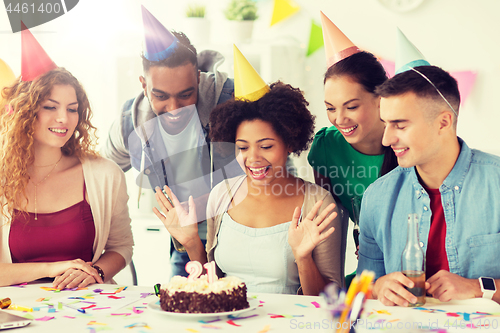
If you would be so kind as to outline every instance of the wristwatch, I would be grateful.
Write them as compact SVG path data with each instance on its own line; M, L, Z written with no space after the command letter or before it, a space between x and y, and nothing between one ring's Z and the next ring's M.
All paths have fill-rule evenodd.
M481 290L483 293L483 298L492 299L492 298L495 293L497 289L496 288L495 280L493 278L489 277L481 277L478 279L480 284Z

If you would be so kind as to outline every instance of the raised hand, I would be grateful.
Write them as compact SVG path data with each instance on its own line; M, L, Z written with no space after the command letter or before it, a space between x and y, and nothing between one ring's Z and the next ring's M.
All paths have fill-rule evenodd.
M171 235L173 237L179 241L182 245L187 246L193 241L199 238L197 222L196 207L192 196L189 197L188 204L188 213L173 192L166 186L164 186L164 190L172 200L172 204L158 186L156 189L155 197L160 207L161 212L155 207L153 207L153 211L165 226Z
M299 220L301 211L299 207L295 209L289 229L288 234L288 242L292 249L295 259L301 259L310 256L315 247L322 241L328 237L333 233L335 228L332 227L325 231L325 230L336 217L337 213L328 214L336 207L334 203L329 205L317 216L318 211L324 201L319 200L314 206L304 219L299 224Z

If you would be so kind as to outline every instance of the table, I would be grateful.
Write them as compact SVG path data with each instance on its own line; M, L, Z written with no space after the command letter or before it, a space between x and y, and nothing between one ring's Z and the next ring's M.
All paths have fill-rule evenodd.
M459 301L441 302L433 298L427 297L425 305L417 308L410 308L394 306L385 306L377 300L367 300L360 320L356 326L356 332L358 333L382 331L386 333L395 332L437 332L441 333L446 332L500 332L500 305L491 300L479 298Z
M152 295L153 287L128 286L124 291L112 294L124 286L104 284L95 284L82 291L65 291L57 292L50 289L51 284L29 284L21 287L0 287L0 298L10 297L13 304L32 308L39 311L25 312L8 310L17 315L32 316L35 320L29 325L23 328L18 328L19 332L79 332L92 333L107 330L118 332L186 332L196 333L229 332L294 332L299 331L332 332L333 323L321 297L272 294L248 294L258 300L260 305L256 309L241 314L242 319L229 317L211 318L189 318L185 319L156 312L147 307L148 303L158 301L157 297ZM93 293L96 298L85 298L84 302L96 302L95 306L87 309L85 315L73 309L59 306L58 301L68 302L77 300L70 297L88 296ZM115 299L101 301L99 297L110 297L116 297L116 308L112 303ZM93 292L101 288L103 293L111 293L104 296ZM305 327L315 327L312 331ZM218 318L218 321L208 322Z

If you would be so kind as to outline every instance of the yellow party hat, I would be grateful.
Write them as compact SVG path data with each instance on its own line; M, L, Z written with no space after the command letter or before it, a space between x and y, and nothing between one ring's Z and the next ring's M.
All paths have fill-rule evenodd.
M264 81L253 67L243 55L237 47L233 43L234 59L234 87L235 99L254 101L258 100L270 90L269 86Z
M339 61L344 59L352 55L361 51L358 47L357 48L334 23L322 12L320 12L322 25L323 37L328 68L330 67Z

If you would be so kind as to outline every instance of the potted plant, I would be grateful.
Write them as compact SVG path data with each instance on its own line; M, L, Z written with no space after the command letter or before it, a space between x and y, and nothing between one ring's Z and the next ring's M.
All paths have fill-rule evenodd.
M254 21L258 18L257 11L257 6L255 2L251 0L231 0L229 4L224 12L225 16L230 22L232 26L228 31L231 37L233 43L245 41L250 41L252 33Z
M209 20L205 18L205 6L197 4L189 4L186 10L186 17L184 29L183 33L184 32L193 44L198 45L209 44L210 28L210 24Z

